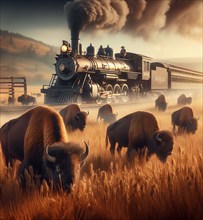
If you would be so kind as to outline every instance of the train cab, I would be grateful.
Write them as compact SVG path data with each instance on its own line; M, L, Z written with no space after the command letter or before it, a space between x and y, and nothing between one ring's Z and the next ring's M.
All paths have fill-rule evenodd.
M128 60L131 62L134 71L140 73L139 76L140 76L140 80L149 80L150 78L150 64L152 60L152 58L144 55L138 54L127 52L125 58L123 59ZM118 53L116 54L115 55L116 59L120 59L120 54Z

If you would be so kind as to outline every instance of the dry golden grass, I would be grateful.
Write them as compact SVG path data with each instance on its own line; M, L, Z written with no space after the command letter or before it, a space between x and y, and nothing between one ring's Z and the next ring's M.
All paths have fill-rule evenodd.
M83 147L83 141L89 143L90 153L81 173L81 179L78 185L73 187L72 191L68 196L64 193L53 193L44 182L39 191L30 181L31 192L23 193L14 177L13 170L5 168L1 162L0 167L0 219L90 219L121 219L119 220L129 219L202 219L203 215L203 169L202 108L201 103L194 103L192 106L196 116L200 116L198 132L194 135L189 135L177 136L175 139L173 155L167 159L167 163L163 164L154 156L147 162L140 163L136 158L134 167L129 168L128 164L125 159L125 155L126 149L122 149L122 157L111 158L109 148L106 150L105 141L106 125L94 122L96 117L96 110L90 112L91 117L86 129L83 133L79 131L68 135L70 140L80 142ZM155 114L159 123L161 129L171 130L170 116L172 112L178 108L174 105L164 113L155 112L151 106L150 111ZM129 111L125 107L116 109L121 117L125 114L136 110L138 106L132 106Z

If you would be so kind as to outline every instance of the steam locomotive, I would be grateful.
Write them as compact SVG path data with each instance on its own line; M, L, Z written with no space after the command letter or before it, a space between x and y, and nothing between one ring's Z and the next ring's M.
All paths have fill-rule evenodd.
M95 49L91 44L87 49L86 53L82 53L82 48L78 38L72 37L72 46L66 41L64 41L60 49L60 53L55 56L56 61L55 66L56 73L52 75L49 85L43 85L41 92L44 93L45 104L64 104L74 102L80 103L82 102L95 101L99 103L103 100L107 102L124 102L128 101L130 97L135 97L140 94L145 94L149 92L156 91L171 90L183 88L188 89L196 89L203 83L203 73L196 71L183 68L172 65L159 62L154 62L152 58L139 54L127 52L123 46L121 52L115 54L115 59L113 56L113 49L108 46L106 48L100 47L96 56L95 53Z

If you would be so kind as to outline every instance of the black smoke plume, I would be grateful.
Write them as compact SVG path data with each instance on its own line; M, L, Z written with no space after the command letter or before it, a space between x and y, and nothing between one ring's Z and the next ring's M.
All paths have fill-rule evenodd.
M202 39L202 13L203 1L199 0L73 0L67 2L64 8L70 30L78 32L82 30L86 32L96 32L100 31L105 32L116 32L120 31L129 33L133 36L140 36L146 39L150 39L156 36L162 31L170 32L172 31L186 36L190 36L198 39Z

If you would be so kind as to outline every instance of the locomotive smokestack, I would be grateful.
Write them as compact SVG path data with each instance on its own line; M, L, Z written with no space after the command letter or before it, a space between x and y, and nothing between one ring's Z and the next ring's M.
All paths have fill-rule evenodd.
M74 54L78 54L79 50L79 31L73 30L71 30L71 37L72 51Z

